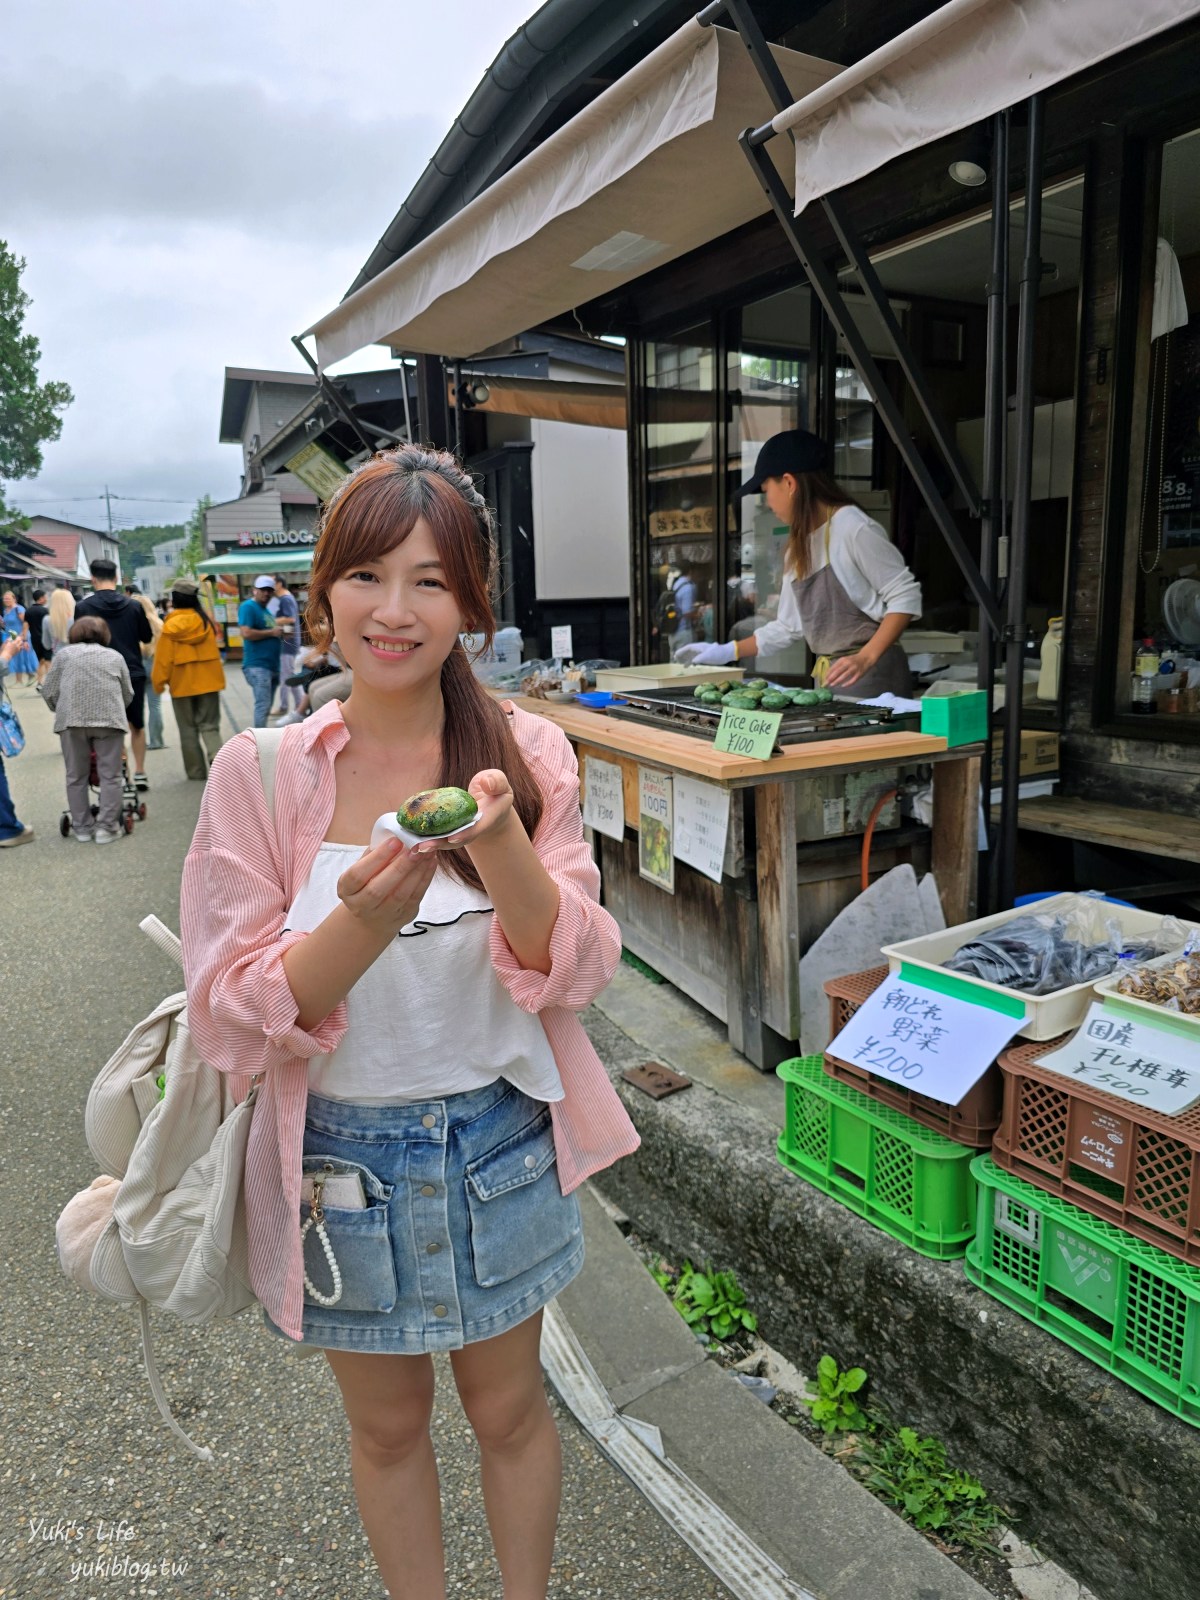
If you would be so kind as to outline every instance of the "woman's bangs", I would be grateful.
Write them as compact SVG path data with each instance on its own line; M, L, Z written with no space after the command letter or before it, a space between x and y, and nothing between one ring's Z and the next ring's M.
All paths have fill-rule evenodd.
M339 504L333 508L317 545L316 561L322 568L321 577L325 585L333 583L357 567L379 561L390 551L406 540L420 515L419 499L412 493L411 482L391 472L365 475L348 487Z

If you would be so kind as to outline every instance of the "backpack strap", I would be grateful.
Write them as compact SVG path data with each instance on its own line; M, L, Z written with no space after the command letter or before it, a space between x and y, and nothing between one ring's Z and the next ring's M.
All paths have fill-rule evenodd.
M283 739L284 729L277 728L255 728L251 730L256 744L262 782L268 813L273 824L275 820L275 771L279 749Z

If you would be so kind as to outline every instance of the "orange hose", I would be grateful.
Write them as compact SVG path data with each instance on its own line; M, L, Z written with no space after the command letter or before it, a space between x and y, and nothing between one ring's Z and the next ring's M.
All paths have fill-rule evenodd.
M897 797L898 791L893 789L880 795L873 808L864 833L861 857L861 889L865 891L869 886L869 867L871 844L876 823L883 809L889 802Z

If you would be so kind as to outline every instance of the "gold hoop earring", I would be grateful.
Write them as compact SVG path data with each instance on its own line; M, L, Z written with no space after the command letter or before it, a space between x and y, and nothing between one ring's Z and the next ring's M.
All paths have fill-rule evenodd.
M476 639L473 632L469 632L461 636L461 641L465 650L469 652L475 648L476 644Z

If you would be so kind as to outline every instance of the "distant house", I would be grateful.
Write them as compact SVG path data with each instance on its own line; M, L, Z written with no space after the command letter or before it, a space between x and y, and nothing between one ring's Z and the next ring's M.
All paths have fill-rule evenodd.
M106 559L114 562L118 570L118 582L122 581L120 543L118 535L81 526L59 519L38 515L30 518L26 536L52 552L48 564L66 574L75 586L90 587L89 563L96 559Z

